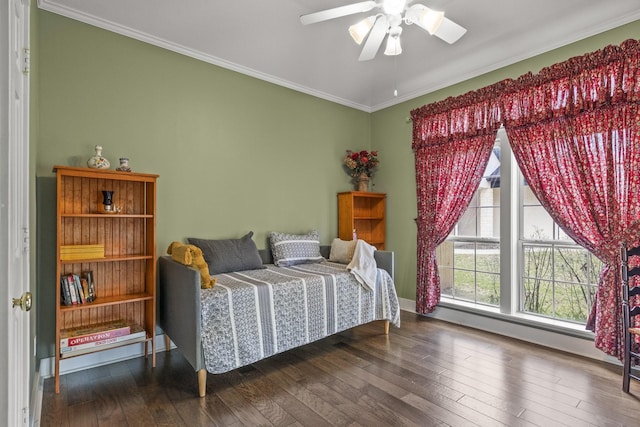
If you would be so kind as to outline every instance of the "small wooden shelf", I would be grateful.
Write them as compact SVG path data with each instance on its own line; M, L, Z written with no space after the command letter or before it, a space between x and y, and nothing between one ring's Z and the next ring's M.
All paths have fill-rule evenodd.
M131 294L106 297L98 297L95 301L82 304L73 305L69 306L65 305L60 305L60 311L63 312L80 310L84 310L113 305L127 303L132 303L140 301L145 301L154 299L154 295L145 294L144 292L139 294Z
M155 350L156 307L156 182L159 175L59 166L54 166L57 177L57 224L55 295L56 299L55 367L55 393L60 391L60 360L138 343L145 343L145 354L151 354L152 366L156 365ZM71 328L80 327L118 320L141 326L145 330L145 336L94 348L74 354L61 354L60 343L61 331ZM61 277L69 275L81 276L91 270L97 299L83 304L65 305L61 296ZM104 254L88 254L95 258L71 259L61 259L61 246L90 245L104 246ZM103 200L103 191L113 191L113 204L122 209L122 213L104 213Z
M73 264L96 263L111 262L127 261L144 260L149 260L155 258L150 255L132 255L130 256L107 256L100 258L92 258L69 260L59 260L60 264L64 265Z
M154 215L146 214L115 214L93 213L74 213L72 214L61 214L61 218L107 218L111 219L126 218L139 218L143 219L154 218Z
M364 240L375 247L379 250L384 250L386 245L386 194L382 193L364 192L353 191L349 192L338 193L338 237L344 240L351 240L355 229L358 238Z
M139 343L140 344L148 344L152 342L153 338L147 337L141 337L125 341L108 344L94 348L89 351L85 351L78 353L69 353L61 354L60 357L61 360L76 357L82 356L88 354L111 349L125 346Z

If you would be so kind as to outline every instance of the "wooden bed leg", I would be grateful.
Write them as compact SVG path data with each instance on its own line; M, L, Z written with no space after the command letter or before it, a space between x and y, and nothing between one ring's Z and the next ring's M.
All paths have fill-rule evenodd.
M384 331L385 335L387 335L389 334L389 330L390 324L389 320L384 320Z
M165 333L164 335L165 351L170 351L171 347L171 341L169 335Z
M206 369L202 369L198 371L197 370L198 383L199 393L199 397L205 397L206 393L206 387L207 373Z

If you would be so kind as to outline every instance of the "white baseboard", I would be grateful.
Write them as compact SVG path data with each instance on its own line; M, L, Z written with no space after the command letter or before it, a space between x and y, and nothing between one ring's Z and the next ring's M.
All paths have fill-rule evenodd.
M518 322L516 318L495 313L475 311L451 306L451 304L440 304L435 311L427 316L437 319L521 340L581 356L614 364L620 365L619 361L595 348L591 333L577 329L570 331L561 332L558 328L543 324L537 325L522 321ZM400 307L402 310L415 313L415 301L407 299L399 298Z

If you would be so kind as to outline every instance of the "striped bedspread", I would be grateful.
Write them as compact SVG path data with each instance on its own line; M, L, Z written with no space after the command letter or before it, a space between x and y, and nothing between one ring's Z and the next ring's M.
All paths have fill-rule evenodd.
M267 269L246 271L217 275L217 283L212 289L201 290L202 312L202 341L207 371L211 373L223 373L273 355L311 342L350 328L376 320L388 320L396 326L400 325L399 305L393 281L386 271L378 269L375 289L369 290L364 287L348 272L343 264L325 262L314 264L303 264L290 267L276 267L268 264Z

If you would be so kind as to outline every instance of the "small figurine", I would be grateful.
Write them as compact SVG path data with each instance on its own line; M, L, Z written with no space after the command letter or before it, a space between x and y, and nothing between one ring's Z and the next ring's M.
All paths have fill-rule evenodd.
M121 158L119 159L120 163L120 166L116 169L117 171L128 172L132 172L132 170L129 166L128 161L129 163L129 159L127 158Z

